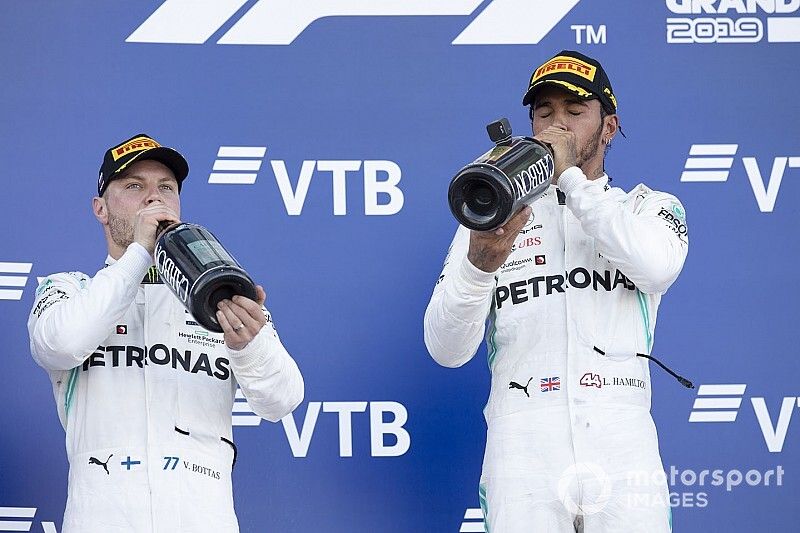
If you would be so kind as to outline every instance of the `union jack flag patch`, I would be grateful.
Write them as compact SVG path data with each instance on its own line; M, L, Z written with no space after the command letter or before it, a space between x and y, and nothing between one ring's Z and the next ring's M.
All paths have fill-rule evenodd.
M541 378L540 382L541 388L541 392L557 391L560 390L560 377L549 377L547 378Z

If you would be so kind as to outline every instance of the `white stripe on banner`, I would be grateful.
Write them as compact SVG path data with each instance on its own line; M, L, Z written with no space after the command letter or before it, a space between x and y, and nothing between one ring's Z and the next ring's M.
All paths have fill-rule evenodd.
M0 521L0 531L11 532L26 532L30 531L31 526L33 522L9 521Z
M167 0L140 26L127 38L125 42L141 42L202 44L244 5L249 0L219 0L200 2L193 0Z
M742 398L697 398L694 403L693 408L696 409L737 409L741 406Z
M503 44L538 44L580 0L495 0L488 4L478 17L456 37L452 44L457 45ZM509 24L508 13L516 13L517 17Z
M225 184L254 184L257 178L257 173L243 173L239 174L225 173L211 173L209 177L208 183Z
M232 415L232 426L259 426L261 422L261 418L255 415L249 416L242 416Z
M0 300L20 300L24 291L20 290L0 289Z
M484 523L482 522L463 522L459 531L461 533L481 533L485 532Z
M34 518L37 508L29 508L7 507L0 507L0 517L5 518Z
M482 509L478 508L468 508L465 513L464 518L465 520L472 519L479 519L483 521L484 517Z
M734 158L687 158L685 169L730 169L733 163Z
M0 276L0 286L11 287L24 287L27 282L28 277L14 276Z
M738 411L694 411L690 413L689 422L734 422L736 418Z
M238 399L244 399L245 397L242 390L239 388L238 387L235 394L235 398Z
M727 395L732 396L739 396L743 395L746 389L747 384L711 384L709 385L700 385L698 392L698 396L711 395L718 395L723 396Z
M231 45L239 44L256 45L289 45L314 21L327 16L381 16L470 15L484 0L388 0L374 1L352 0L300 2L276 2L263 0L258 2L219 39L218 44ZM505 24L503 31L508 31Z
M32 267L32 263L22 263L4 262L0 262L0 272L7 273L15 273L26 274L30 273Z
M237 413L248 413L252 414L253 413L252 409L247 402L234 402L232 412Z
M249 157L254 158L264 158L266 151L266 147L248 146L221 146L216 157L240 157L245 158Z
M768 39L769 42L800 42L800 18L794 17L771 17L767 19Z
M682 172L680 182L726 182L730 171L686 171Z
M214 171L222 170L223 171L256 171L260 170L261 164L261 160L226 160L215 160L213 167Z
M692 144L689 155L713 155L720 156L727 155L732 156L736 153L738 146L737 144Z

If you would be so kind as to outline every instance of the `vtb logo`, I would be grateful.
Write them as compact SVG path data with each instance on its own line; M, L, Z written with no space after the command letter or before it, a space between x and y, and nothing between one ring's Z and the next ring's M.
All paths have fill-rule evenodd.
M339 457L353 457L353 445L354 439L353 418L361 418L357 414L369 411L370 456L375 457L398 457L407 453L411 446L411 435L404 426L408 420L408 412L405 406L398 402L387 401L357 402L313 401L308 403L302 423L298 428L299 415L297 411L281 419L285 434L294 457L301 458L307 457L320 413L335 413L339 422ZM258 426L262 420L250 408L241 390L237 390L232 412L233 426ZM298 416L297 422L294 415Z
M150 43L203 44L231 20L240 17L216 42L219 44L254 45L289 45L315 21L328 17L470 16L485 2L480 0L259 0L241 14L242 8L253 0L218 0L202 2L187 0L167 0L127 38L125 42ZM580 0L492 0L451 43L456 45L469 44L538 44Z
M700 386L689 417L689 422L693 423L712 422L710 423L735 422L739 411L746 388L746 384L709 384ZM750 401L769 452L777 453L782 451L790 423L795 409L800 406L800 397L783 397L777 419L774 424L764 397L751 397Z
M735 157L739 144L693 144L685 164L685 169L682 173L680 182L726 182L734 165ZM787 168L800 168L800 156L780 156L774 158L768 180L765 184L759 164L755 157L742 157L741 160L755 197L761 212L773 212L780 187Z
M403 191L398 187L403 173L398 163L388 160L303 160L298 177L293 179L285 160L270 160L270 165L288 215L301 215L313 176L319 182L321 174L325 175L322 179L331 179L333 192L333 215L344 215L348 214L347 199L347 181L357 173L363 176L364 215L393 215L399 212L404 204ZM256 182L267 148L263 146L220 146L207 183L233 185L251 185Z

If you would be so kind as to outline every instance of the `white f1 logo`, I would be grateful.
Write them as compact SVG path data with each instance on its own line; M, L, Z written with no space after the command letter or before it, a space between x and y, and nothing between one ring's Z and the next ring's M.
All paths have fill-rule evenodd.
M260 45L289 45L314 22L322 18L340 16L469 16L482 4L484 0L304 0L259 0L218 40L217 44ZM451 44L538 44L580 0L494 0L453 40ZM125 42L150 43L203 44L247 4L249 0L220 0L200 2L193 0L166 0L150 17L127 38Z

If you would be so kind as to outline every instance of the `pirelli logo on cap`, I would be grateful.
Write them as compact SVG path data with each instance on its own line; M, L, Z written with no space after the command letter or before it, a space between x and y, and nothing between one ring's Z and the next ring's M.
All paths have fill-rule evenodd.
M115 161L124 156L134 152L160 147L161 145L149 137L140 136L142 137L137 137L112 150L112 156Z
M566 56L557 56L538 68L535 72L531 81L531 84L535 83L538 79L544 76L555 73L564 72L575 74L593 82L596 72L596 67L578 59Z

